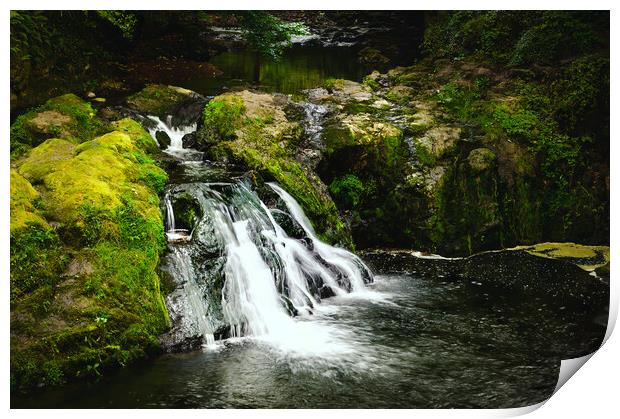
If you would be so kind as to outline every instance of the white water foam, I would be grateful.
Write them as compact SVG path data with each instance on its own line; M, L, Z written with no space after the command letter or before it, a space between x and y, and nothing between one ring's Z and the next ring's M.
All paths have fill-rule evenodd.
M185 126L173 127L171 123L171 118L170 114L166 119L166 122L162 121L159 117L151 115L146 116L157 124L155 127L149 129L149 133L155 140L159 146L161 146L156 138L157 131L162 131L166 133L170 139L170 144L164 151L176 157L183 157L189 154L197 153L195 150L187 149L183 148L182 138L187 134L191 133L197 130L197 124L195 123Z

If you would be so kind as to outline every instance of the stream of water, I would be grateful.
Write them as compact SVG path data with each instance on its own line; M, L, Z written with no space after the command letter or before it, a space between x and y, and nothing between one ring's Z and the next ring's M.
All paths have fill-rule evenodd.
M81 383L47 391L34 398L12 400L12 407L132 408L137 407L176 408L391 408L516 407L538 403L551 395L557 381L561 355L598 339L601 332L586 319L580 323L560 318L542 301L535 299L521 300L507 293L498 293L469 284L416 275L375 275L354 253L320 242L298 203L276 183L266 184L262 200L242 176L201 160L201 153L183 149L181 137L196 127L174 128L157 119L157 129L165 130L172 140L167 152L180 162L163 199L170 250L162 263L177 285L166 301L175 325L164 340L170 349L184 352L166 354L147 364L130 366L95 383Z

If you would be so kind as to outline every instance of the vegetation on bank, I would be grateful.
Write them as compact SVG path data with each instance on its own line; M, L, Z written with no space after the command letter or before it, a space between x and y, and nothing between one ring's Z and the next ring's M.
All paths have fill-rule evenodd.
M295 22L285 22L273 14L265 11L77 11L14 11L10 15L11 43L11 109L31 106L68 91L125 91L128 87L119 81L143 83L133 65L142 62L147 71L153 71L162 56L169 60L185 60L193 69L206 69L205 62L228 47L212 36L206 43L203 36L216 26L240 28L243 42L260 56L278 58L289 45L292 36L306 34L307 30L303 24Z
M107 125L85 104L75 97L68 95L51 100L41 109L31 111L13 124L11 131L14 144L27 144L31 149L12 161L11 178L11 385L13 389L25 390L42 385L54 385L78 378L99 376L103 371L127 364L158 349L157 336L165 330L169 322L156 271L160 254L166 245L158 196L167 181L167 175L154 161L152 152L158 149L148 133L135 121L126 119ZM36 132L37 138L28 130L29 122L49 112L48 108L70 118L56 129ZM92 138L107 127L108 133ZM60 134L65 138L52 138Z
M363 79L371 94L363 97L349 89L353 105L345 104L343 110L360 119L359 114L373 115L381 121L398 120L414 149L409 151L404 143L397 149L403 157L393 171L380 174L381 188L366 169L366 153L355 157L355 147L326 160L321 164L323 180L331 184L330 191L352 224L354 237L361 246L393 246L426 249L448 255L466 255L477 251L546 240L604 244L609 242L609 78L608 14L569 12L441 12L430 15L425 37L426 56L413 66L395 68L384 74L374 72ZM325 87L334 92L344 88L344 81L328 80ZM328 147L337 131L328 128L323 135ZM382 111L381 98L391 102L388 106L393 112ZM390 168L389 160L380 159L377 168ZM570 41L580 46L573 50L565 48ZM331 100L340 103L337 94Z
M300 203L321 238L329 242L337 242L349 247L353 246L348 232L340 219L337 209L320 179L316 174L296 160L296 152L303 130L299 123L288 119L285 113L286 102L279 103L273 95L243 92L220 95L208 103L204 111L204 126L198 133L202 146L207 148L208 155L215 160L240 164L259 173L266 181L275 180Z

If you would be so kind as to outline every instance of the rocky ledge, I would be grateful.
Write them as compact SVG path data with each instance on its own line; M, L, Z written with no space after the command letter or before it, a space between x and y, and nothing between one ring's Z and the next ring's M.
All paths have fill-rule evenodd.
M460 281L480 287L485 290L494 289L508 290L516 295L533 295L542 297L560 308L570 306L578 306L596 311L604 309L609 305L609 246L586 246L569 243L542 243L529 246L524 246L494 251L481 252L465 258L449 258L407 250L369 250L362 252L362 257L369 262L376 272L395 274L404 273L442 280Z

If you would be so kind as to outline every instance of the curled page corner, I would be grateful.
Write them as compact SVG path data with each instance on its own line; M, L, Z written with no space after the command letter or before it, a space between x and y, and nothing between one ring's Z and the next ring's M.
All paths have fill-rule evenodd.
M561 362L559 375L557 384L551 397L599 350L602 348L609 338L615 327L618 311L618 300L614 291L613 287L610 288L610 301L608 318L606 332L602 343L598 350L584 356L576 358L563 360Z
M562 360L561 362L559 375L557 384L552 396L584 365L596 352L594 352L587 355L581 357L570 359Z

